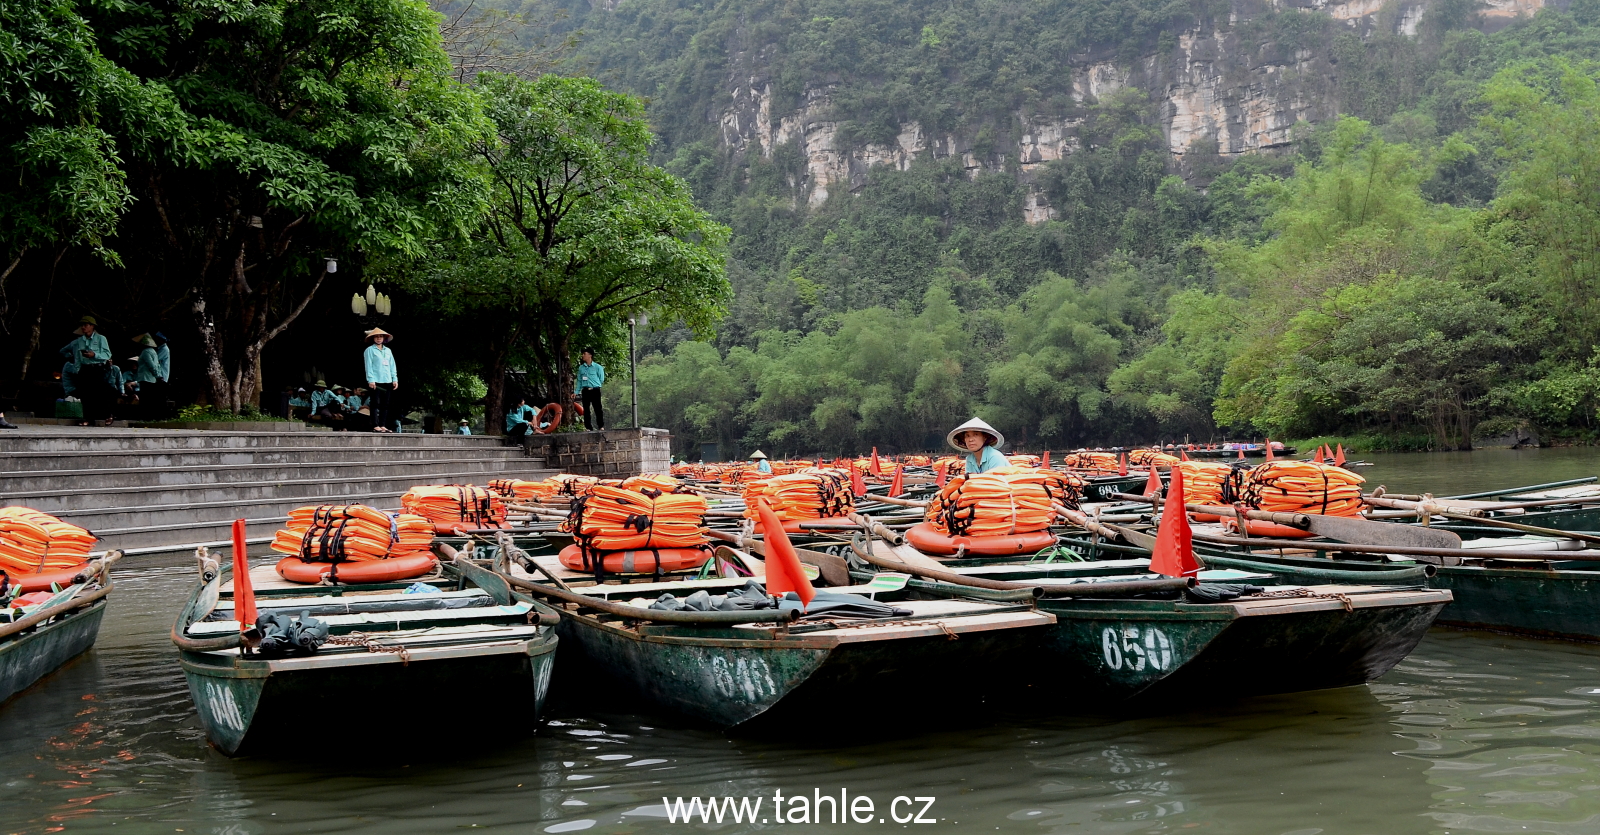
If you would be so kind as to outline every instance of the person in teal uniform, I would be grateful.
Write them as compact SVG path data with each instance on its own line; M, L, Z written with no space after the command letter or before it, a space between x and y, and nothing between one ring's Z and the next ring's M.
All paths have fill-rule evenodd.
M537 418L537 412L527 404L525 397L518 397L505 417L505 435L509 443L520 443L524 437L536 430L532 422Z
M138 384L140 411L145 420L154 420L160 417L166 401L164 382L162 377L157 343L150 334L145 333L132 338L140 347L134 379Z
M586 429L592 431L605 429L601 392L605 377L604 367L594 361L592 350L584 350L581 354L581 362L577 371L577 386Z
M76 338L59 351L71 369L70 378L76 394L83 403L83 418L78 425L87 426L94 422L107 419L116 394L110 375L112 357L107 339L97 331L97 319L86 315L81 318Z
M748 459L756 465L757 471L766 474L771 474L773 471L767 456L763 452L758 449L751 454Z
M976 474L990 471L1010 463L998 449L1004 442L1004 436L980 418L974 418L950 431L947 439L951 446L965 453L966 474Z
M461 419L456 429L456 434L461 435L470 436L472 433L467 419Z
M368 344L364 352L364 364L368 393L367 404L375 432L389 433L395 418L392 412L392 395L398 388L398 377L394 354L387 344L393 341L393 335L379 328L375 328L365 333Z

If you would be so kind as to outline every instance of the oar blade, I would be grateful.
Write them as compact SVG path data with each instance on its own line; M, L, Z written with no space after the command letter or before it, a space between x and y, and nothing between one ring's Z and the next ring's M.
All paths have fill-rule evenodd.
M1461 548L1463 540L1454 532L1432 528L1403 524L1310 514L1310 533L1352 544L1403 547Z

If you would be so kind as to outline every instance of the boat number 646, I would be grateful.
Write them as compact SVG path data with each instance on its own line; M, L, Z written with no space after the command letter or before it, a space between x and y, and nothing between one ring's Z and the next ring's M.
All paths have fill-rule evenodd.
M1142 671L1148 666L1158 671L1167 670L1172 664L1171 640L1159 628L1147 627L1142 632L1139 626L1105 627L1102 633L1102 648L1105 660L1111 670L1120 670L1126 668L1132 671Z

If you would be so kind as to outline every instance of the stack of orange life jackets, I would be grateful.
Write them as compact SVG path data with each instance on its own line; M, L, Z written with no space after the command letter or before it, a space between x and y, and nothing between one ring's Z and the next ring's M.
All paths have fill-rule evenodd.
M1145 449L1135 449L1128 452L1128 461L1130 465L1144 467L1154 466L1159 469L1165 469L1181 462L1181 458L1157 450Z
M505 527L506 509L502 499L486 488L469 485L445 485L441 486L415 486L400 498L403 511L426 518L438 533L448 533L460 529L477 529Z
M0 569L15 577L75 568L87 562L90 548L99 539L87 530L40 511L24 507L2 507L0 511Z
M581 546L588 551L610 551L619 550L703 547L707 542L707 530L703 520L708 507L705 498L689 492L671 493L646 488L641 492L601 484L590 494L575 501L569 517L561 526L562 531L574 534Z
M1359 516L1363 503L1362 483L1366 480L1354 472L1334 465L1292 460L1278 460L1257 465L1244 473L1237 488L1237 498L1249 507L1265 511L1301 513L1348 517Z
M286 527L277 531L270 546L273 550L298 557L307 562L354 562L386 559L428 552L432 544L434 528L428 519L412 514L390 514L361 504L342 505L303 506L290 512Z
M1085 451L1072 453L1064 456L1062 463L1066 468L1106 472L1115 472L1119 470L1119 463L1118 458L1114 453Z
M948 482L930 502L924 519L939 533L950 536L1003 536L1046 530L1055 519L1054 503L1076 509L1081 499L1084 480L1072 474L1046 470L1012 467L1001 467L986 473L960 476Z
M1185 491L1185 500L1187 504L1219 505L1225 503L1223 492L1225 483L1233 469L1230 465L1217 462L1181 461L1176 465L1182 474Z
M849 476L842 470L814 468L806 471L773 477L749 484L744 491L747 518L756 519L758 500L765 499L779 519L785 521L804 521L843 517L854 511L854 500Z

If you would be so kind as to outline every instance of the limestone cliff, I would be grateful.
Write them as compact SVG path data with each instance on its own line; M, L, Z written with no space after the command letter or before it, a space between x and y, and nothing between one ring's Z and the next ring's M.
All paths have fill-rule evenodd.
M1149 99L1179 171L1185 155L1196 147L1225 157L1285 147L1298 123L1315 123L1338 114L1338 59L1331 48L1294 48L1253 41L1248 34L1249 13L1236 11L1224 23L1182 32L1173 46L1129 63L1085 53L1059 69L1070 78L1072 100L1090 105L1126 88L1136 88ZM815 206L842 189L852 191L864 185L868 169L882 164L905 170L918 155L959 159L969 172L1006 169L1008 162L1025 182L1032 182L1039 166L1072 153L1079 147L1082 118L1016 113L1013 127L981 154L974 150L975 136L931 134L915 121L902 124L893 144L848 145L840 140L840 123L831 104L835 83L811 85L798 102L780 109L759 54L734 56L719 117L721 143L735 152L771 157L778 148L792 143L804 160L804 171L793 185ZM1324 15L1363 38L1386 28L1412 38L1428 13L1429 0L1270 0L1265 9ZM1540 9L1546 0L1486 0L1477 7L1477 26L1494 30ZM1051 218L1052 210L1041 191L1031 188L1022 211L1030 224Z

